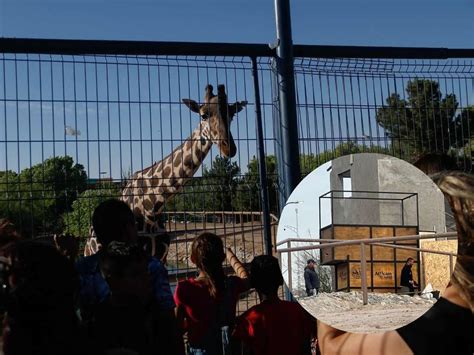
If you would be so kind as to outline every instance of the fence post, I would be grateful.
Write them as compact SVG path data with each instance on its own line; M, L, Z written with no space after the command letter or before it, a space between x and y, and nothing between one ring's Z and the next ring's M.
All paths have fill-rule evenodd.
M264 142L262 121L261 108L258 74L257 61L255 57L251 57L252 65L253 81L254 85L255 101L256 125L258 144L258 161L260 185L260 194L263 213L264 241L265 254L269 255L273 254L272 238L270 226L270 218L268 194L266 164Z
M284 181L284 200L280 202L281 208L299 182L301 175L299 157L298 135L296 101L296 97L294 73L294 64L291 25L290 7L289 0L275 0L276 27L277 33L276 62L277 60L277 81L279 96L280 119L279 130L280 135L278 138L281 143L281 158L278 162L280 181Z
M366 260L365 245L362 241L362 243L360 243L361 269L361 287L363 295L363 304L366 305L368 304L367 283L366 266Z
M449 255L449 262L450 278L452 275L454 270L453 267L453 256L451 255Z
M288 255L287 259L288 263L288 290L291 295L292 289L292 265L291 251L290 251L286 254ZM291 247L291 243L289 240L287 243L287 248L290 249Z

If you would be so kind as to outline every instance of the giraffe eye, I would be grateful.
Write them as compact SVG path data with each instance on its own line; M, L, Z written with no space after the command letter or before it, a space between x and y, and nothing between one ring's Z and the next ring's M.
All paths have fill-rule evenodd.
M207 120L209 117L208 113L205 113L201 115L201 119L203 120Z

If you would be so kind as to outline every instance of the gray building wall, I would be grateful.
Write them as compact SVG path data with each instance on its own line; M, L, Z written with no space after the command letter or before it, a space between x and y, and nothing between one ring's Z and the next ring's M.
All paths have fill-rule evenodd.
M441 192L428 176L412 165L402 160L381 154L365 153L342 156L332 162L332 169L330 174L331 190L343 190L341 175L350 171L352 191L366 191L409 192L418 193L419 213L419 228L423 231L430 231L434 229L439 232L445 232L445 211L444 198ZM401 205L399 201L335 199L333 204L332 223L339 224L402 225ZM405 225L416 225L416 201L413 197L405 200L403 219ZM401 195L373 194L353 193L352 196L373 198L382 197L399 198Z

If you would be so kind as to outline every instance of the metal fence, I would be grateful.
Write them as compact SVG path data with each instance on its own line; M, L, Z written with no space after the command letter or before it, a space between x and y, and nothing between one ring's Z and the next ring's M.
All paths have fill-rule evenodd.
M279 200L284 183L277 167L281 152L277 66L274 50L264 45L0 39L0 217L11 218L25 235L36 236L67 231L82 237L86 236L93 209L101 199L119 195L130 176L165 157L186 140L199 123L199 116L183 105L182 99L189 98L202 103L205 85L225 84L229 102L248 101L247 107L236 115L231 128L238 153L231 160L222 158L216 148L212 148L193 178L166 206L163 220L179 242L173 243L171 264L178 270L189 270L189 240L205 227L219 233L245 263L264 252L275 235L276 220L270 214L279 215ZM453 167L472 172L474 141L474 86L473 51L465 50L311 46L294 46L295 77L300 157L303 175L323 163L342 154L362 152L383 152L414 162L430 153L435 153ZM243 218L241 212L256 214L258 218ZM262 188L268 191L268 201L261 199ZM266 177L261 177L264 155ZM174 211L180 212L180 218L172 218ZM194 217L203 212L206 219ZM227 218L219 217L224 210Z

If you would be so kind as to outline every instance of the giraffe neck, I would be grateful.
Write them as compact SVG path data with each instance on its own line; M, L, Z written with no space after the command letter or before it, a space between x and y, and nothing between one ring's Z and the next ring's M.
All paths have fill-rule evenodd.
M143 170L136 173L126 186L122 194L122 200L128 204L132 209L136 217L144 219L144 224L150 225L155 223L155 217L161 213L166 203L176 194L180 192L185 184L189 182L196 172L211 149L212 142L208 137L207 132L202 124L191 134L192 135L164 159Z

